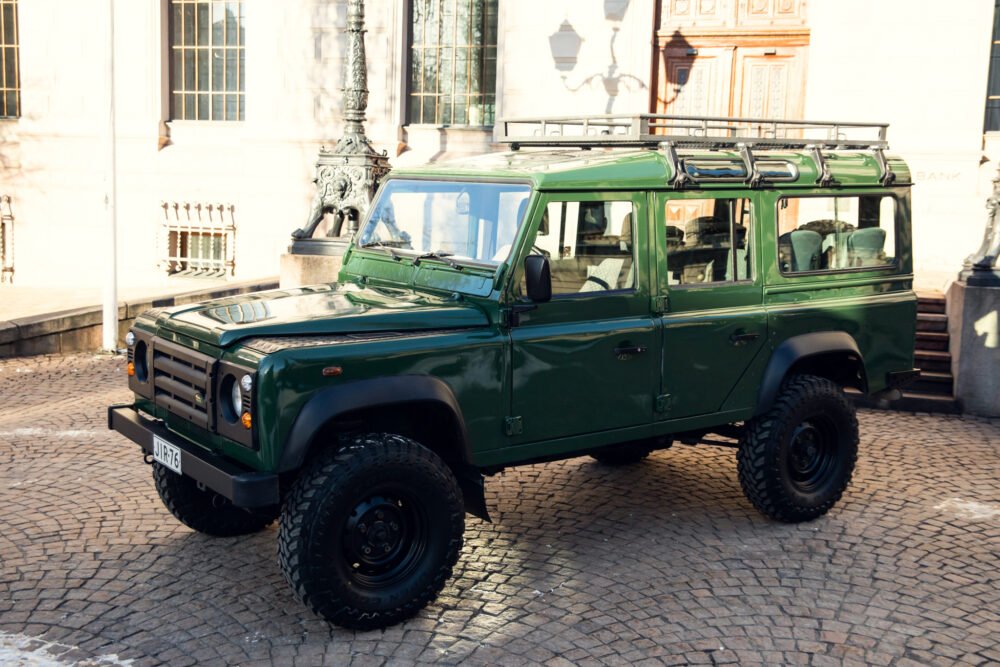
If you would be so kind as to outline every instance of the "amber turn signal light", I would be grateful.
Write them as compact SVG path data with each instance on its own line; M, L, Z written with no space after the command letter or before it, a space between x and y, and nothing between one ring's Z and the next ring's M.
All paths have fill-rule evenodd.
M252 418L250 412L243 412L241 418L241 422L244 427L249 430L252 426Z
M134 362L130 361L127 364L127 375L131 377L135 376L135 366Z
M336 377L342 375L343 369L339 366L330 366L322 369L322 375L325 377Z

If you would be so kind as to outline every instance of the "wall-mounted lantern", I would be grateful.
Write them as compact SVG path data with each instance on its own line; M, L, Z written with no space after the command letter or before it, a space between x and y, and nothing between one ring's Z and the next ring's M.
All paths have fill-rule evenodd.
M604 0L604 11L606 19L610 21L622 21L630 3L630 0Z

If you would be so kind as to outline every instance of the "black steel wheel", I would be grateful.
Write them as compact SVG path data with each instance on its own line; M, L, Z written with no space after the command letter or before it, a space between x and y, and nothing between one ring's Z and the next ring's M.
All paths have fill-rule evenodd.
M435 598L449 577L461 549L464 526L464 504L456 479L445 463L435 454L413 440L393 434L365 434L344 447L322 453L296 481L283 507L279 530L279 561L287 581L301 600L315 612L335 624L356 629L383 628L411 616Z
M237 507L224 497L207 488L200 488L197 482L191 478L176 473L155 461L152 466L155 485L162 502L175 518L196 531L209 535L221 537L236 536L258 532L272 523L277 517L278 507L249 510Z
M850 482L858 452L858 425L854 408L839 386L829 379L808 375L796 375L786 382L772 409L746 423L737 457L739 478L745 494L754 506L764 514L779 521L794 522L810 520L825 514L840 498Z

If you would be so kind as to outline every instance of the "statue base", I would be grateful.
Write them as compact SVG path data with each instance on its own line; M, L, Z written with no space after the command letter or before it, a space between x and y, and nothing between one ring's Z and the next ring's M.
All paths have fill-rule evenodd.
M311 254L287 253L280 256L280 268L279 287L283 289L288 288L335 282L342 266L343 254L334 255L330 254Z
M955 396L961 403L965 412L981 416L1000 417L1000 318L1000 282L985 286L959 280L951 284L947 294L947 312Z

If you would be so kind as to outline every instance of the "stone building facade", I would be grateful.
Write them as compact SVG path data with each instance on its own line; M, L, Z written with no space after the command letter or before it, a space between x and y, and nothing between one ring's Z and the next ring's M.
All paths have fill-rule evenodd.
M892 149L909 160L916 179L913 196L918 287L944 288L983 235L983 205L1000 151L986 115L995 7L990 0L946 3L930 0L367 0L368 136L397 166L502 148L494 143L494 119L513 116L645 111L889 122ZM169 283L172 275L199 274L242 279L277 274L279 257L308 212L316 152L340 137L347 9L345 0L114 0L114 64L120 281L135 284ZM16 285L101 284L108 233L109 0L0 0L0 197L14 251L5 251Z

